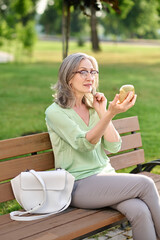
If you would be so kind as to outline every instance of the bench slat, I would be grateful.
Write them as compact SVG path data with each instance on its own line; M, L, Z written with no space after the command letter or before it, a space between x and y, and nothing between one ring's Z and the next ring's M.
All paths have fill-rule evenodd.
M108 208L104 209L96 210L72 209L69 213L67 208L67 211L57 215L54 215L48 218L31 222L17 222L9 220L9 215L1 216L2 220L0 227L0 237L4 240L12 239L17 240L25 238L27 240L36 240L34 239L43 240L52 240L50 239L65 240L78 239L78 237L104 227L121 220L124 219L124 216L118 212ZM159 189L160 185L160 176L150 173L140 173L150 177L156 180L156 185Z
M155 174L148 172L143 172L139 174L145 175L152 178L154 181L156 185L157 189L159 193L160 196L160 175Z
M93 231L97 228L105 226L109 223L114 222L120 220L124 218L124 216L118 212L110 209L104 210L94 210L76 209L76 210L58 215L50 217L46 219L43 219L43 224L42 221L27 222L29 223L22 222L18 224L13 224L16 222L11 222L5 227L4 225L0 232L0 236L4 240L12 239L16 240L25 238L26 240L33 239L46 239L46 238L51 239L60 239L67 240L72 239L88 232ZM36 234L36 238L35 237Z
M51 216L44 219L44 223L45 222L50 225L51 220L54 227L60 226L58 225L60 224L64 224L68 222L68 221L72 221L78 217L79 218L85 217L87 216L91 216L96 213L102 210L89 210L74 208L70 207L62 213ZM13 230L18 230L22 228L23 227L27 227L34 224L41 223L42 219L36 220L37 221L22 222L20 226L18 223L15 227L13 223L13 221L7 216L9 215L4 215L4 220L2 216L2 220L3 224L0 223L0 234L4 234L5 233L10 232ZM66 214L64 215L62 217L62 214ZM57 221L58 219L58 223ZM8 228L9 226L9 230ZM5 224L6 223L8 224Z
M122 138L122 145L120 151L120 152L128 150L142 147L141 135L140 133L137 133L133 134L120 137Z
M82 236L85 234L95 231L95 229L103 228L104 227L110 224L114 223L123 219L125 219L125 217L121 214L120 213L113 210L104 210L102 211L101 211L92 216L88 216L84 218L80 218L61 226L56 227L49 230L50 236L54 236L56 240L67 240L78 239L78 237ZM43 235L44 237L44 233L41 233L37 234L37 236L40 240ZM34 240L34 236L27 238L27 240ZM46 233L47 235L47 231L45 231ZM62 230L63 227L63 232ZM74 231L73 229L74 227Z
M121 169L138 164L144 162L144 150L142 149L140 149L135 151L110 157L111 163L112 166L117 170ZM2 183L4 184L0 184L0 202L8 201L9 200L14 199L14 197L12 193L11 187L9 183ZM18 175L21 171L20 168L17 173L16 175L14 171L14 176ZM23 171L27 169L25 168L21 170ZM37 166L37 168L39 167L39 163ZM41 170L43 169L35 169L37 170ZM16 172L16 167L15 170Z
M1 174L0 177L0 181L1 181L13 178L14 177L20 173L22 171L24 171L29 168L29 169L33 169L37 170L37 171L50 169L54 167L54 161L53 152L46 152L48 153L43 153L41 154L24 157L7 161L1 162L0 163L0 170ZM129 150L135 148L141 147L142 145L140 133L135 133L137 134L133 134L125 136L122 137L122 147L120 151ZM109 152L106 153L109 154Z
M119 152L125 151L128 150L142 147L142 145L141 134L139 133L134 133L136 134L132 134L120 137L122 138L122 144L121 148ZM110 152L106 151L106 153L107 155L112 154Z
M4 227L3 226L7 225L8 223L12 221L10 217L9 218L9 214L4 214L6 215L1 215L0 218L0 229ZM1 229L0 231L1 233Z
M82 239L82 235L94 233L97 229L99 231L113 224L119 223L126 218L118 212L109 208L94 210L89 210L72 208L68 208L65 212L32 222L20 222L12 221L9 217L9 215L1 216L0 227L0 239L6 240L11 239L17 240L21 239L32 240L55 240L53 239L61 240ZM14 139L4 140L0 142L0 159L5 159L11 157L22 156L22 157L20 158L0 162L0 181L12 178L28 168L32 168L38 171L50 169L54 167L54 157L52 151L30 156L23 156L22 155L52 149L48 133L41 133L39 134L27 136ZM144 149L133 150L142 146L140 133L130 134L131 135L122 136L122 147L119 154L110 156L112 166L117 170L136 165L144 162ZM113 123L120 134L134 132L139 130L139 125L137 116L123 119L114 120ZM10 182L0 184L0 203L14 198L12 191ZM160 193L160 176L150 173L140 173L152 178L155 182L158 190ZM124 151L128 151L125 154Z
M47 170L50 169L54 168L54 158L53 151L49 151L51 152L40 153L42 154L33 155L25 157L0 162L0 181L10 179L18 175L20 172L25 171L28 169L33 169L37 171Z
M116 169L114 170L119 170L125 168L139 164L144 162L145 158L144 160L144 150L142 149L138 149L140 150L137 150L130 152L114 156L110 157L111 163L111 165Z
M12 191L11 184L10 182L6 182L8 183L4 183L0 184L0 203L2 202L6 202L6 201L15 199L15 198Z
M27 136L14 138L13 139L3 140L0 141L0 159L4 159L17 156L23 155L40 151L47 150L52 148L51 145L48 133L38 133L40 134L35 134Z
M157 187L157 183L160 182L160 175L149 172L142 172L138 174L145 175L152 178L156 184ZM159 190L159 192L160 192L160 191Z
M121 134L129 132L137 131L140 130L139 122L138 121L138 117L136 116L132 117L130 117L121 119L113 120L113 123L115 127L118 131Z
M3 159L18 156L40 151L47 150L52 148L49 137L49 135L46 131L45 133L42 133L30 135L22 137L19 137L11 139L5 140L1 140L0 145L0 159ZM129 118L125 118L121 119L113 120L113 123L120 134L123 133L140 130L139 129L138 117L130 117Z

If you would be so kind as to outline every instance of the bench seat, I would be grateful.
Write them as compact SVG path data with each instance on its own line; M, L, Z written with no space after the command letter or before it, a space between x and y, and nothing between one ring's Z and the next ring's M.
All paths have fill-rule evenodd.
M126 221L126 217L117 211L107 207L102 209L91 210L74 208L69 207L68 209L63 212L43 219L26 222L17 222L10 219L9 214L1 215L0 218L0 239L5 240L18 240L22 239L29 240L52 240L56 239L59 240L82 239L89 236ZM0 141L0 157L3 161L0 162L0 182L0 202L4 202L15 198L14 197L11 188L10 182L2 182L2 181L10 179L14 177L27 168L31 169L32 168L39 171L46 170L54 168L54 156L49 138L48 133L41 133L38 134L12 139ZM151 177L156 184L157 188L160 194L160 175L157 175L150 172L142 172L138 173L139 169L141 169L145 160L144 157L144 151L142 148L142 143L139 129L138 117L131 117L113 121L114 125L122 136L123 142L122 147L119 153L115 155L108 153L111 159L111 163L115 168L117 170L132 166L138 174L142 174ZM157 160L157 165L159 165L159 160ZM138 165L137 169L134 165Z

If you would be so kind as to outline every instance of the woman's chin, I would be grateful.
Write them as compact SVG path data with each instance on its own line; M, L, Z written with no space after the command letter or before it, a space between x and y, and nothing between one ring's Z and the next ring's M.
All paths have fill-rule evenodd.
M86 89L85 93L92 93L92 88L91 87L87 89Z

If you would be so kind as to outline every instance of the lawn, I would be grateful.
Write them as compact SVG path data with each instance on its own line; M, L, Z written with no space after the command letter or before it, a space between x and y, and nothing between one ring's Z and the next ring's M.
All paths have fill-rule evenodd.
M160 114L159 106L160 100L160 47L154 46L144 46L121 44L114 43L112 44L105 43L101 44L101 52L97 53L93 53L90 49L89 43L86 43L84 47L79 48L75 42L71 42L69 53L78 52L84 52L93 55L99 61L100 83L99 90L103 92L110 102L123 84L133 84L138 96L137 101L135 106L127 112L116 116L116 118L138 115L142 134L142 139L145 152L145 157L147 161L160 158L160 126L159 122ZM44 110L53 102L52 93L50 86L57 81L58 68L62 59L62 55L61 51L62 47L60 42L40 41L36 45L33 57L29 62L0 64L0 94L1 98L0 111L0 124L1 128L0 133L0 139L4 139L21 136L21 135L33 132L39 132L46 131ZM18 208L17 203L12 202L0 204L0 215L12 211ZM160 173L159 167L155 168L154 173ZM6 49L1 47L0 51Z
M160 157L160 128L159 121L160 113L159 109L160 95L160 82L159 78L160 74L160 47L154 46L145 46L121 44L115 43L111 44L105 43L101 44L101 52L97 53L93 53L90 49L89 43L86 43L84 47L79 48L75 42L71 42L69 53L78 52L85 52L96 57L99 63L100 79L100 83L99 90L104 92L109 101L113 99L114 95L118 92L121 85L126 84L134 84L138 96L136 105L126 113L120 114L115 118L138 115L142 132L142 138L145 151L145 156L147 161ZM46 131L44 116L44 112L48 105L52 104L52 92L49 86L57 81L58 70L62 57L62 47L60 42L42 41L38 41L35 48L33 59L28 63L14 63L0 64L0 92L1 100L0 109L1 115L0 122L1 130L0 139L10 138L20 136L27 133L34 132L39 132Z

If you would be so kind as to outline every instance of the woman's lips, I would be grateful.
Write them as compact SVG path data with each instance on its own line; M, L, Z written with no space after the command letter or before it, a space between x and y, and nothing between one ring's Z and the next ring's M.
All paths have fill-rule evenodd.
M92 84L84 84L85 87L92 87Z

